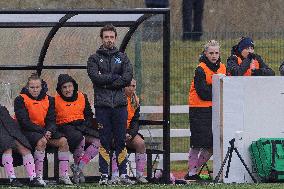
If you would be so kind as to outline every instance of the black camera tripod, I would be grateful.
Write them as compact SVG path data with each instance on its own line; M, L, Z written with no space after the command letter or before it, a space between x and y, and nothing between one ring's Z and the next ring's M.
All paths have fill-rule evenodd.
M235 138L233 138L233 139L229 141L230 145L227 152L224 160L223 161L220 169L217 176L215 177L214 182L215 183L217 183L219 180L221 175L228 158L228 164L227 166L225 178L229 178L228 177L230 166L231 160L233 151L235 151L238 156L238 157L244 166L246 170L254 182L255 183L257 183L257 181L254 177L250 171L248 167L244 161L244 160L241 156L238 150L234 145L235 141Z

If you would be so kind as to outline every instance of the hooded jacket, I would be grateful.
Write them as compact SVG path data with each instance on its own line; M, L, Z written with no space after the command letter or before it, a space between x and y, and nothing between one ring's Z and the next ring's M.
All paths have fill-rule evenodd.
M38 97L36 98L35 98L31 95L26 87L22 88L22 89L19 96L15 98L14 104L14 108L17 120L24 131L37 132L43 134L47 131L54 133L56 132L55 118L54 105L54 98L49 96L46 94L48 90L46 82L42 81L42 89ZM35 102L34 104L36 104L36 102L40 103L45 102L43 103L48 103L46 113L44 117L42 117L38 116L38 120L43 120L43 125L39 125L38 123L42 121L32 121L32 119L37 119L36 117L40 114L29 112L29 111L26 106L27 101ZM28 115L31 113L34 115ZM29 104L33 104L32 103L29 102Z
M60 126L68 124L69 125L82 125L90 127L93 127L92 121L93 117L92 109L88 100L87 95L80 92L78 92L78 85L76 81L70 76L67 74L60 74L58 78L58 81L56 90L58 94L56 95L55 100L55 105L56 119L58 123L59 118L56 116L59 116L58 110L61 109L62 104L58 104L61 103L59 102L66 103L66 105L72 104L74 102L78 105L79 102L80 103L78 107L77 105L76 108L78 108L77 112L69 112L70 117L68 117L64 120L72 120L69 122L64 122L60 121ZM74 87L73 96L71 97L66 97L62 94L61 89L62 85L68 82L72 82ZM69 111L70 110L75 110L71 108L69 109L67 108L63 110ZM65 114L66 116L66 111ZM75 118L77 117L78 119Z
M247 58L242 57L242 56L238 51L238 46L236 45L234 46L233 46L231 51L231 55L227 60L227 75L234 76L242 76L246 75L259 76L274 76L275 74L275 72L265 64L260 55L256 54L255 53L253 59L257 64L259 69L256 70L258 71L251 71L250 65L251 67L252 58L248 56ZM252 74L247 74L250 73Z
M90 56L87 63L87 71L90 78L93 84L94 92L94 107L109 107L113 108L121 106L127 106L127 100L124 88L129 85L131 81L133 76L133 72L131 64L126 54L119 52L117 48L109 49L105 49L101 46L96 52L96 53Z

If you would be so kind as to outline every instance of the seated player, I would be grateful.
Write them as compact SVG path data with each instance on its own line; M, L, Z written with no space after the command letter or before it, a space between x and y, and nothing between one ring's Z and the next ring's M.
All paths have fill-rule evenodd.
M91 107L86 94L78 91L78 85L74 79L67 74L60 74L58 78L57 88L56 89L58 94L55 97L55 103L56 123L60 132L64 134L67 139L70 149L73 154L74 159L74 163L71 167L73 174L73 182L77 184L85 182L85 179L82 171L85 165L98 154L100 144L98 132L93 123L93 115ZM86 142L89 146L84 150Z
M136 81L132 78L131 84L127 87L125 88L125 92L127 96L128 104L127 108L128 114L128 118L126 128L126 144L129 149L131 149L135 150L136 154L135 153L136 171L136 179L138 183L145 183L149 182L143 177L146 160L146 151L144 139L142 135L138 133L139 127L140 107L139 100L135 92L136 92ZM117 163L115 156L113 156L112 165L112 182L115 183L119 183L119 179Z
M40 187L45 186L37 179L35 172L35 168L34 159L31 153L31 146L26 138L22 133L19 126L15 120L11 117L6 107L0 105L0 154L2 154L2 164L4 168L5 172L8 177L10 181L10 185L13 187L20 187L24 185L16 178L14 167L14 162L15 158L13 156L15 152L18 152L22 157L17 158L17 159L21 158L27 174L30 180L29 185L33 187Z
M34 153L35 165L35 171L37 176L42 184L46 185L45 181L42 179L43 173L43 163L45 156L45 152L47 145L53 146L58 148L59 168L59 184L72 185L71 181L68 174L69 160L69 147L66 138L61 135L57 130L55 122L55 117L54 98L46 94L48 90L47 85L37 74L32 74L28 79L27 85L23 88L19 96L15 98L14 107L16 117L21 127L23 133L26 137L35 151Z

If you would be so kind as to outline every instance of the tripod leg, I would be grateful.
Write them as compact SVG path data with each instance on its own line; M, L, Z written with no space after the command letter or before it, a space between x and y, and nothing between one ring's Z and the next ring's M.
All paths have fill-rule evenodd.
M217 183L219 180L221 174L225 165L231 151L231 147L228 147L228 149L225 157L223 161L220 169L217 175L214 180L214 183Z
M233 149L235 148L231 147L230 148L228 163L226 171L225 178L228 178L229 170L232 157Z
M200 175L202 171L205 166L206 165L208 164L204 163L201 167L198 173L198 175Z
M248 167L241 156L239 152L235 147L234 149L242 163L250 176L254 182L255 183L257 183L257 181L254 177L250 171Z

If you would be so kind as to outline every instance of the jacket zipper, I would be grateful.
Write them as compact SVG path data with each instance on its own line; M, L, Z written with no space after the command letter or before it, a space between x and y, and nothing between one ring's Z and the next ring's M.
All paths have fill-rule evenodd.
M110 53L109 54L109 67L111 75L112 73L112 65L111 67L112 62L111 61L112 57ZM113 94L113 90L111 90L111 107L114 108L114 101Z

